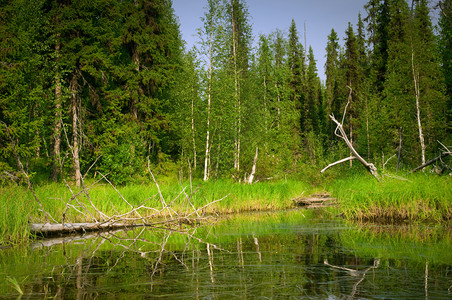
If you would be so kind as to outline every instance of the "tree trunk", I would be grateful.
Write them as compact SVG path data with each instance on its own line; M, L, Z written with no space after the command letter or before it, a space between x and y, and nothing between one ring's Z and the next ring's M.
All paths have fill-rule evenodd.
M72 151L74 163L75 179L75 183L77 187L81 187L81 174L80 170L79 147L79 134L78 130L79 116L79 106L77 86L78 86L77 81L77 75L74 74L71 84L72 111L73 123L73 142Z
M136 44L133 45L132 55L132 59L135 66L135 70L138 74L140 71L140 58L138 50L138 45ZM133 96L131 101L132 101L130 110L135 119L138 119L138 110L137 105L139 101L135 96ZM139 93L141 93L141 87L139 87L138 90Z
M234 169L239 172L240 170L240 163L241 141L241 109L240 88L238 72L237 57L238 53L237 52L238 43L237 38L237 29L234 12L234 7L233 0L231 0L231 4L232 16L231 18L232 22L232 36L233 60L234 74L235 92L235 96L236 102L235 106L237 114L236 125L235 149L234 158Z
M62 107L61 103L62 99L62 92L60 75L58 69L55 78L55 114L54 135L53 133L54 139L54 144L52 160L52 164L51 179L56 182L58 178L58 172L60 161L61 132L62 124ZM56 57L58 57L60 46L58 40L55 46L55 51Z
M211 24L209 40L209 67L208 80L207 103L207 115L206 146L205 154L204 171L204 176L203 180L206 181L209 179L210 151L210 124L211 104L212 82L212 51L213 43L212 22Z
M254 159L251 173L248 179L248 183L251 184L253 183L254 178L256 170L257 161L258 157L258 147L256 147L256 150Z
M194 169L196 172L197 164L197 158L196 160L197 155L196 151L195 132L194 113L194 89L192 86L192 92L191 111L191 117L192 133L193 151L193 157Z
M368 151L367 155L367 159L369 160L371 155L370 144L370 140L369 123L369 113L367 97L366 98L366 103L365 101L366 111L366 126L367 144L367 151Z
M416 102L417 118L418 127L420 144L421 148L421 156L422 164L425 164L425 152L426 148L424 138L421 121L420 108L420 97L419 76L419 72L416 72L415 66L414 63L414 55L413 42L411 42L411 47L412 53L411 57L414 86Z

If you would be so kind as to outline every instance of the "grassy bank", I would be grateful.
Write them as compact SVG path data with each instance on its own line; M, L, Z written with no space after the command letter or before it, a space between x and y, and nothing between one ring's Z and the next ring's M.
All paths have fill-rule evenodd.
M173 180L159 179L161 191L166 203L179 213L186 213L198 209L215 200L223 199L203 209L204 213L226 214L247 211L279 210L292 207L292 199L302 194L307 195L320 190L326 190L339 200L339 206L334 210L348 219L367 221L395 222L408 221L434 222L439 223L452 220L452 178L421 173L409 176L406 181L385 177L383 181L378 182L366 173L351 173L334 180L328 180L326 187L313 187L304 180L281 180L277 182L259 182L253 185L237 184L232 181L222 180L206 182L196 180L191 186L188 182L181 184ZM102 182L92 186L87 182L89 190L89 198L79 189L72 187L72 192L63 184L47 183L35 187L35 191L45 210L54 218L54 222L62 222L62 216L65 215L65 222L91 222L92 218L83 207L88 209L93 216L100 219L96 209L110 216L127 212L143 204L148 207L160 210L163 206L155 183L141 184L131 184L115 189L107 183ZM30 191L23 186L0 187L0 247L23 242L29 238L29 223L42 223L46 221L44 213L39 208ZM143 216L152 214L156 211L151 209L140 212ZM78 195L77 200L73 199L73 193ZM72 206L66 211L67 202Z
M196 181L191 186L187 183L182 184L170 180L161 182L160 189L167 205L171 206L177 213L186 213L205 206L211 201L223 199L203 209L203 213L213 213L224 214L244 211L271 210L277 210L292 207L292 198L303 194L308 194L312 191L312 187L305 183L293 180L274 182L259 182L253 185L237 184L231 181L220 180L208 182ZM92 187L87 183L89 190L89 198L79 189L72 187L72 193L65 185L52 183L34 187L36 194L46 211L58 222L62 222L62 216L65 215L65 222L88 222L93 220L83 207L88 209L94 217L99 218L99 214L96 209L109 216L126 213L133 207L144 205L158 210L163 207L156 184L132 184L115 189L107 183L99 183ZM31 192L24 187L16 186L0 188L0 246L24 242L29 238L29 223L42 223L46 221L44 213L40 210ZM155 214L155 209L140 211L142 216ZM73 205L66 211L66 203ZM79 196L73 200L73 193Z
M452 178L448 176L439 176L428 174L419 173L406 177L407 180L402 180L385 177L382 181L378 182L373 177L363 174L355 174L342 179L338 179L327 188L334 196L338 198L340 205L338 209L347 219L352 219L366 221L398 222L403 221L437 222L452 221Z

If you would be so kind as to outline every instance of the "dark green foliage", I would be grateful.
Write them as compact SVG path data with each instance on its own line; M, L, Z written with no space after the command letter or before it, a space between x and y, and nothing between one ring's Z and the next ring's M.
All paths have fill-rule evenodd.
M447 117L448 125L447 132L450 138L452 131L452 64L452 0L440 1L440 18L439 25L440 29L439 44L439 52L441 60L442 71L444 75L444 79L448 98L447 101L447 109L448 119Z
M61 138L61 159L66 160L79 160L74 154L74 144L81 154L81 167L86 170L99 155L103 155L97 166L102 170L108 170L117 182L126 182L126 176L137 172L137 159L143 162L146 155L157 161L157 153L161 151L176 156L181 146L168 140L172 135L173 126L170 116L173 112L170 102L170 94L181 64L182 45L178 27L169 1L131 1L121 2L104 0L91 2L21 1L2 5L3 49L12 49L2 54L1 83L2 102L1 119L16 137L21 136L16 142L18 154L23 158L46 156L49 163L53 160L57 165L60 158L53 158L54 124L62 120ZM13 168L11 142L6 139L4 128L2 128L2 154Z
M245 0L209 0L200 34L200 47L184 52L176 18L170 0L92 1L19 0L0 3L0 182L21 181L17 158L21 160L26 171L37 178L68 178L87 171L95 161L91 173L100 172L121 185L138 179L146 173L148 158L152 166L167 173L180 167L180 174L209 178L232 177L239 181L247 179L253 167L255 154L258 149L256 180L275 177L303 170L308 174L330 162L347 156L348 152L334 134L335 126L328 117L331 113L340 120L347 104L344 127L356 149L371 161L376 162L400 152L401 167L414 166L435 155L440 147L437 142L450 143L452 113L450 1L442 1L440 7L439 38L435 37L429 14L429 3L425 0L413 1L411 9L405 0L371 0L364 6L368 14L363 20L359 14L356 27L349 23L342 46L337 33L332 29L327 41L324 84L319 78L313 48L300 44L300 36L293 19L286 35L278 30L268 36L259 36L259 46L254 53L249 13Z
M291 91L291 100L295 103L296 107L300 110L300 131L305 131L306 120L307 114L306 110L305 87L305 72L306 66L304 49L302 45L299 41L298 31L294 20L292 20L289 30L288 47L288 61L290 72L290 81L289 83Z

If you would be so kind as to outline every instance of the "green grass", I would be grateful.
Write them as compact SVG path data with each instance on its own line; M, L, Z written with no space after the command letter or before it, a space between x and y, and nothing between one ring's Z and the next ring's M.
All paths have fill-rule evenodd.
M379 182L367 174L356 174L337 180L327 188L334 196L338 198L340 205L339 210L347 219L356 219L366 221L406 221L439 222L452 220L452 178L445 176L439 176L428 174L419 173L406 177L407 181L386 177Z
M349 173L339 179L329 181L326 187L314 188L304 181L292 179L287 180L259 182L252 185L238 184L229 180L221 180L205 182L198 180L193 182L192 187L188 182L180 183L173 180L162 180L160 188L165 201L180 215L205 206L215 200L224 199L204 208L203 213L227 214L246 211L280 210L292 207L292 199L302 194L307 195L324 189L332 193L339 201L338 213L342 213L347 219L390 222L397 221L424 221L439 223L452 220L452 178L421 173L409 176L407 182L386 177L380 183L366 173ZM99 210L109 216L123 214L140 205L161 210L162 204L156 185L152 182L145 184L131 184L117 188L118 192L105 181L92 186L93 181L87 183L90 199L79 189L71 187L74 194L81 193L74 200L71 191L62 183L45 183L34 187L36 194L47 212L54 218L54 222L62 222L64 213L66 222L93 222L92 216L100 220ZM30 191L24 187L16 186L0 187L0 246L22 243L29 238L29 223L40 223L46 221L44 213L39 208ZM142 216L155 215L155 210L140 210ZM72 204L71 208L66 210L66 203ZM185 188L185 194L180 192Z
M220 180L207 182L199 181L193 182L191 187L189 183L165 182L159 186L166 203L172 207L177 213L183 214L203 207L215 200L224 199L204 208L203 213L212 213L225 214L246 211L279 210L291 207L293 198L302 194L308 194L313 190L308 184L293 180L274 182L259 182L252 185L239 184L226 180ZM37 196L46 211L55 219L51 222L62 222L64 214L66 222L93 222L92 215L97 219L101 218L98 210L109 216L123 214L140 205L161 210L162 204L157 187L154 183L144 184L131 184L115 189L107 183L98 183L92 187L88 181L89 197L80 189L71 186L72 192L62 183L47 183L34 188ZM29 236L29 223L45 223L46 219L44 213L39 211L39 208L30 191L24 187L16 186L0 187L0 246L20 243L26 241ZM155 210L142 209L139 213L143 216L155 215ZM66 203L72 205L70 209L66 209ZM76 200L71 193L78 194ZM185 194L180 192L185 188ZM190 202L186 201L189 196Z

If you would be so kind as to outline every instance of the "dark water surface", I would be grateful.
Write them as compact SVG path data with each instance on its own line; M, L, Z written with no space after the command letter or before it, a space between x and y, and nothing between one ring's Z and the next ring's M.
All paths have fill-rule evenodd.
M305 210L240 215L221 220L216 223L197 227L178 227L168 230L153 228L97 234L88 239L73 236L69 239L42 240L24 248L0 250L0 298L25 299L282 299L452 299L452 236L450 227L353 225L328 217L327 213Z

